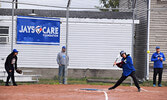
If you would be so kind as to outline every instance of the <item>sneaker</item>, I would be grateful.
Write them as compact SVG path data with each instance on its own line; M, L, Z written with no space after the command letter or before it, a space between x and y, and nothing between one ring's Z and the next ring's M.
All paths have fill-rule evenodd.
M109 88L107 89L110 90L114 89L115 88L111 87Z
M139 88L138 91L139 92L142 90Z
M13 86L17 86L17 84L13 84Z
M162 87L162 85L160 84L157 86Z
M154 87L157 85L153 84L153 88Z
M9 86L9 84L5 84L5 86Z

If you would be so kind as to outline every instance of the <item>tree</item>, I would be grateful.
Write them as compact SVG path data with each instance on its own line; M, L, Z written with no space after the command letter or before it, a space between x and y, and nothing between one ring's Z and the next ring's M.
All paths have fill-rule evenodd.
M119 6L119 0L100 0L101 5L102 6L98 7L101 11L109 11L109 9L101 9L104 8L118 8ZM120 11L118 9L114 9L111 11Z

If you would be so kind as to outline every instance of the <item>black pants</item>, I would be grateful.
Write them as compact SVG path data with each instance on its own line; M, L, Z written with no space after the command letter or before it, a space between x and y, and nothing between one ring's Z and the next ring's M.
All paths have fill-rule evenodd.
M128 76L127 76L122 75L121 77L117 82L112 88L113 89L114 89L120 85ZM137 80L135 75L135 71L133 71L129 76L131 76L132 77L136 87L139 89L140 87Z
M156 84L156 79L157 73L159 75L158 82L158 84L162 84L161 83L162 78L163 68L154 68L153 80L153 84Z
M12 72L9 72L9 70L6 70L8 74L6 82L7 85L9 82L10 77L13 83L14 86L16 84L14 74L14 69L12 69Z

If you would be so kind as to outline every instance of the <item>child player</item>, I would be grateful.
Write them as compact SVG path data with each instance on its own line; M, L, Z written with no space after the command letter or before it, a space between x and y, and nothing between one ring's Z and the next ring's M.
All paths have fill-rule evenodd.
M135 73L135 69L133 65L132 59L129 54L127 56L126 52L122 51L121 50L120 55L122 58L121 62L120 63L116 63L115 61L114 65L116 65L124 70L123 71L123 72L121 77L114 86L109 88L108 90L110 90L114 89L120 85L128 76L131 76L132 77L136 87L137 87L139 93L140 91L140 87L136 78Z

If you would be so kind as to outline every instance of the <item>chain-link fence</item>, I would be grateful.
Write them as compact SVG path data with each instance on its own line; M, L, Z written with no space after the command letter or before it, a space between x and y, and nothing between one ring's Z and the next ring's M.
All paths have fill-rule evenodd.
M121 50L123 50L130 54L133 58L134 63L138 79L143 80L147 79L149 76L149 63L153 66L150 60L151 54L156 51L154 50L155 46L161 46L163 54L167 54L166 49L167 42L166 40L167 12L167 3L161 3L157 0L152 0L150 4L148 0L115 0L116 3L109 4L108 2L101 2L101 4L92 8L71 7L70 5L73 5L73 1L65 3L69 6L55 6L51 4L45 4L25 3L21 1L17 2L13 0L13 9L2 8L0 13L1 17L0 24L0 29L8 28L9 35L7 37L3 30L1 32L4 34L0 34L1 42L3 41L4 37L10 38L5 43L0 43L2 52L0 57L5 57L9 53L11 49L16 48L20 50L19 59L20 59L18 63L21 67L50 68L58 68L58 65L56 63L56 59L57 53L61 51L61 46L66 45L68 53L70 57L70 64L68 68L79 69L117 69L119 68L113 67L113 63ZM17 32L16 28L17 16L32 16L32 12L34 17L45 17L60 18L61 23L60 28L60 45L57 46L53 45L21 45L16 43L16 38ZM12 5L11 1L1 1L0 2L8 4ZM26 6L30 9L22 9L18 7L24 7ZM110 5L115 4L114 7ZM150 49L151 53L148 54ZM12 14L13 16L13 22L12 19Z

